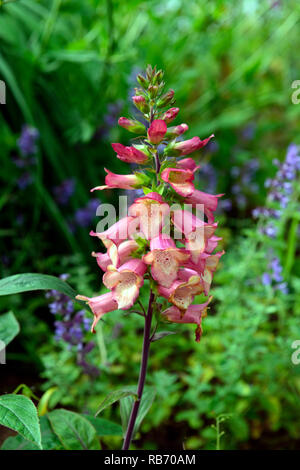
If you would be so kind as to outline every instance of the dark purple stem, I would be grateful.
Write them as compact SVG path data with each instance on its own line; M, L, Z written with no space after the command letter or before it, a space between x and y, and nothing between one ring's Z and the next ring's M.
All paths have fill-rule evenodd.
M127 428L122 450L128 450L133 436L133 432L143 392L146 376L149 353L150 346L151 342L151 338L150 338L152 318L153 308L154 295L151 290L149 301L147 314L145 318L144 332L143 345L142 358L138 383L137 394L137 398L133 405Z

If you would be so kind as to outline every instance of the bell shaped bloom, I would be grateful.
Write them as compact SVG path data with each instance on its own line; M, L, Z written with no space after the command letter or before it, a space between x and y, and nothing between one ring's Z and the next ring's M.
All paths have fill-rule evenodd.
M160 194L155 192L151 192L146 195L136 199L130 207L128 212L130 216L138 217L140 224L141 236L143 236L148 240L158 236L165 222L166 215L168 215L170 210L168 204L164 202L163 198Z
M92 332L95 333L95 326L105 313L117 310L118 306L116 300L114 300L113 295L110 291L108 293L98 296L91 298L79 295L76 296L76 299L85 301L91 309L94 315L94 320L91 329Z
M176 126L171 127L167 129L166 138L171 139L171 138L175 138L181 135L187 131L188 129L188 125L184 123L181 124Z
M201 338L202 332L201 322L203 317L205 317L207 313L207 308L212 298L211 296L208 301L202 304L193 304L188 307L184 314L182 314L182 311L175 306L171 306L162 312L162 317L171 322L176 323L196 324L197 326L195 332L195 336L196 342L199 342Z
M146 264L151 265L151 272L153 279L157 281L162 287L170 287L177 277L177 273L180 266L189 259L189 253L183 249L177 248L173 239L162 234L150 240L150 252L149 252L143 256L143 260Z
M196 151L200 149L206 145L214 135L212 134L211 136L203 140L202 140L198 137L194 137L191 139L185 141L177 142L173 142L166 147L164 151L164 155L169 156L176 156L187 155Z
M138 173L130 175L123 175L115 174L106 169L105 170L107 174L105 178L105 186L98 186L92 189L91 192L96 190L100 190L112 188L125 189L130 190L137 189L148 183L150 179L146 175L142 173Z
M112 291L113 298L117 303L119 309L129 309L134 304L138 297L140 287L143 285L144 281L143 277L147 268L146 264L140 259L133 258L125 263L117 269L110 265L103 277L103 284Z
M217 223L211 224L207 223L200 219L190 212L186 210L174 210L173 213L172 218L174 225L185 237L186 249L191 252L191 258L194 263L197 263L201 254L205 251L207 247L208 241L213 235L217 227Z
M165 168L161 174L161 178L164 182L169 183L172 188L180 195L184 197L191 195L194 191L194 185L192 182L194 179L194 173L190 170L181 169L175 168Z
M148 155L134 146L130 147L131 146L125 146L119 143L112 143L111 145L117 154L117 158L124 162L129 163L146 164L149 159L149 155Z
M221 237L218 237L214 235L208 239L205 251L208 253L212 253L214 251L218 244L222 239Z
M218 202L218 198L222 197L225 194L212 195L195 189L193 193L185 199L185 203L190 204L192 204L195 208L195 206L203 204L204 206L204 212L208 219L209 224L210 223L214 221L213 211L214 212L217 208Z
M200 165L197 165L193 158L187 157L189 158L187 158L177 161L176 166L176 168L181 169L185 169L194 172L200 168Z
M226 252L222 251L214 254L204 253L201 254L197 263L193 263L190 259L185 264L186 268L183 268L181 271L187 270L189 273L189 275L196 273L196 274L200 275L204 290L205 295L208 295L213 278L213 274L216 270L221 256ZM181 273L179 270L178 276L181 277Z
M151 143L155 144L159 144L164 138L166 134L167 130L167 126L164 120L158 119L152 122L149 128L147 133L148 135L148 139Z
M158 286L158 291L159 295L165 297L168 301L176 306L179 310L184 311L188 308L189 305L193 302L195 295L201 294L204 291L200 276L196 275L192 275L185 281L178 279L174 281L170 288L167 288L162 286Z
M133 253L138 248L138 244L133 240L128 240L121 242L118 246L110 240L105 240L105 244L107 248L107 253L97 253L93 252L92 256L96 257L97 265L104 271L106 271L108 266L112 265L117 268L123 264L131 258Z
M177 116L179 112L179 108L173 107L168 110L163 114L162 119L168 124L174 120Z
M129 238L133 238L137 231L139 224L138 218L129 216L121 219L106 230L102 232L95 232L91 231L90 234L91 236L95 236L102 240L107 249L112 241L117 247L123 242Z
M138 121L133 119L129 119L125 117L120 117L118 121L118 124L122 127L126 129L131 132L138 134L144 134L146 129L145 128L144 124L143 124Z

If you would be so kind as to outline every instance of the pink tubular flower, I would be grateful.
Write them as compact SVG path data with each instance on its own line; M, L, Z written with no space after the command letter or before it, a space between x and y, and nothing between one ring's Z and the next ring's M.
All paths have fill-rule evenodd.
M143 261L147 264L151 265L151 272L153 279L157 281L161 286L169 288L176 279L179 266L189 259L189 253L182 249L176 247L175 242L169 237L165 237L161 233L160 235L152 239L150 243L150 252L149 252L143 256Z
M166 288L162 286L158 286L158 291L160 295L168 299L169 302L173 304L177 307L184 312L193 301L195 296L202 293L204 289L199 275L192 275L186 282L182 280L178 279L174 281L170 288Z
M211 136L201 141L199 137L194 137L191 139L184 141L172 143L168 145L165 149L164 154L167 156L176 156L187 155L196 151L200 149L206 145L214 135L212 134Z
M167 131L167 126L164 120L158 119L152 122L147 132L149 141L154 144L158 144L159 143L163 140L165 135Z
M90 234L91 236L95 236L102 240L106 247L110 246L110 242L113 242L117 247L123 242L129 238L131 238L136 234L139 223L138 218L134 217L124 217L110 227L106 231L102 232L95 232L91 231Z
M204 205L204 212L208 219L209 224L210 223L214 221L213 211L214 212L217 208L218 202L218 198L223 196L225 194L212 195L198 190L194 190L194 192L189 196L185 199L185 203L190 204L194 206L202 204Z
M213 276L213 274L217 268L221 256L226 252L222 251L214 254L204 253L201 254L197 263L193 263L190 259L184 265L188 267L179 271L178 277L184 279L186 278L184 271L188 271L190 276L192 272L193 273L199 274L201 278L204 290L205 295L208 295L210 288Z
M117 302L113 298L112 292L108 292L108 293L98 296L91 298L79 295L76 296L76 299L85 301L89 305L94 315L94 320L91 329L92 332L95 333L95 327L98 322L104 314L118 309Z
M139 218L140 224L140 229L144 237L148 240L158 236L165 222L165 218L168 213L169 215L169 205L165 203L161 195L155 192L151 192L146 195L136 199L134 203L130 206L128 211L129 215L134 216Z
M210 302L212 298L211 296L208 301L202 304L194 304L189 306L183 316L181 310L175 306L168 307L163 313L162 311L162 316L167 320L171 322L177 323L196 324L197 326L195 332L195 336L196 342L199 342L201 338L202 332L201 322L202 318L206 316L207 312L207 307Z
M112 143L111 145L117 154L117 158L127 163L132 163L143 164L148 162L149 156L142 151L137 148L133 146L134 147L125 146L119 143Z
M200 168L200 165L197 165L193 158L187 157L189 158L187 158L177 161L176 166L176 168L182 169L186 169L191 171L194 172Z
M122 127L134 133L139 134L144 134L145 132L145 127L143 124L136 120L125 118L127 117L120 117L118 121L118 124Z
M138 173L130 175L123 175L115 174L110 171L106 169L105 170L107 174L105 178L105 186L98 186L90 190L92 192L96 190L101 190L105 189L112 188L126 189L131 190L139 188L148 183L149 179L147 176L141 173Z
M206 250L208 244L208 240L212 237L217 227L217 223L209 224L200 219L187 210L174 210L172 218L174 225L185 237L185 241L186 247L191 253L191 258L194 263L197 263L201 254Z
M124 263L130 259L133 252L138 248L138 244L133 240L128 240L121 242L118 247L113 241L107 240L105 242L107 249L107 253L97 253L93 252L92 256L96 257L97 265L104 271L106 271L108 266L112 265L117 268Z
M117 269L110 265L103 277L103 284L112 291L113 298L117 303L119 309L129 309L134 304L138 297L140 288L144 282L143 277L147 268L145 263L140 259L131 259L125 263L119 268Z
M168 124L174 120L177 116L179 112L179 108L173 107L168 110L163 114L162 119Z
M190 195L194 192L194 185L192 182L194 179L194 174L191 170L187 170L174 168L167 168L161 172L161 179L165 182L169 183L174 190L180 195L186 197Z

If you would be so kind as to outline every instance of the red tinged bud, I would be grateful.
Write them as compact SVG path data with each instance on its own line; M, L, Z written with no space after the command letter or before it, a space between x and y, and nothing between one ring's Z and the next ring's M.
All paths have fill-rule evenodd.
M211 136L203 140L202 140L198 137L194 137L191 139L184 141L172 143L168 145L165 149L164 154L167 156L176 156L187 155L195 151L200 149L206 145L214 135L212 134Z
M159 120L154 120L151 124L148 130L148 138L150 142L154 144L158 144L163 140L165 135L167 131L167 126L165 122L165 121L158 119Z
M158 108L162 108L174 102L174 90L170 90L160 98L157 102L157 106Z
M132 163L143 164L147 162L149 157L149 156L142 151L133 146L132 147L121 145L123 144L117 143L111 143L112 147L117 154L117 157L121 160L127 163Z
M145 132L145 127L143 124L136 120L129 119L124 117L120 117L118 121L118 124L122 127L126 129L131 132L138 134L144 134Z
M175 108L171 108L168 110L163 114L162 119L168 124L174 120L177 116L179 112L179 108L177 108L173 107Z
M133 96L132 99L134 104L137 108L138 109L143 113L147 113L149 108L147 103L146 102L145 98L141 95L135 95L137 96Z
M167 129L166 137L169 138L174 138L181 135L188 130L188 125L183 123L183 124L177 126L171 127Z

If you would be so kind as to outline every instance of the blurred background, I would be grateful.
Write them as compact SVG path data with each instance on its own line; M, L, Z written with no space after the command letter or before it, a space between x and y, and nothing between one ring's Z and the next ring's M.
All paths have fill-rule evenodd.
M223 416L221 448L230 449L300 449L300 364L293 343L300 338L299 194L300 190L299 136L300 108L293 82L300 79L300 4L296 1L247 0L236 2L217 0L129 0L125 2L116 0L19 0L3 2L0 8L0 79L6 83L6 105L0 105L0 212L0 278L18 273L36 272L62 276L80 294L95 295L101 292L101 273L90 253L101 250L100 243L88 236L97 223L95 211L100 202L117 202L118 191L90 193L90 188L103 183L105 166L117 173L128 173L128 166L115 158L110 142L121 142L128 146L130 135L117 125L118 116L133 115L131 100L136 85L135 76L149 63L163 69L168 88L173 88L180 113L176 123L185 122L189 125L188 137L215 135L215 139L195 156L201 166L196 187L213 194L224 193L217 217L223 247L226 251L214 280L212 306L203 324L204 332L200 345L194 343L194 328L185 325L172 329L177 333L153 344L148 381L157 391L156 399L142 426L135 446L140 449L216 449L216 424ZM13 311L22 329L7 350L7 365L0 365L0 393L12 393L19 384L26 384L37 398L48 392L46 403L49 410L58 406L77 411L94 413L105 395L118 386L137 383L142 336L142 318L118 312L107 316L94 336L89 331L91 318L57 292L34 292L15 296L0 297L0 313ZM120 448L121 437L103 438L103 447ZM106 409L102 416L120 422L118 406ZM0 442L9 435L7 429L1 428Z

